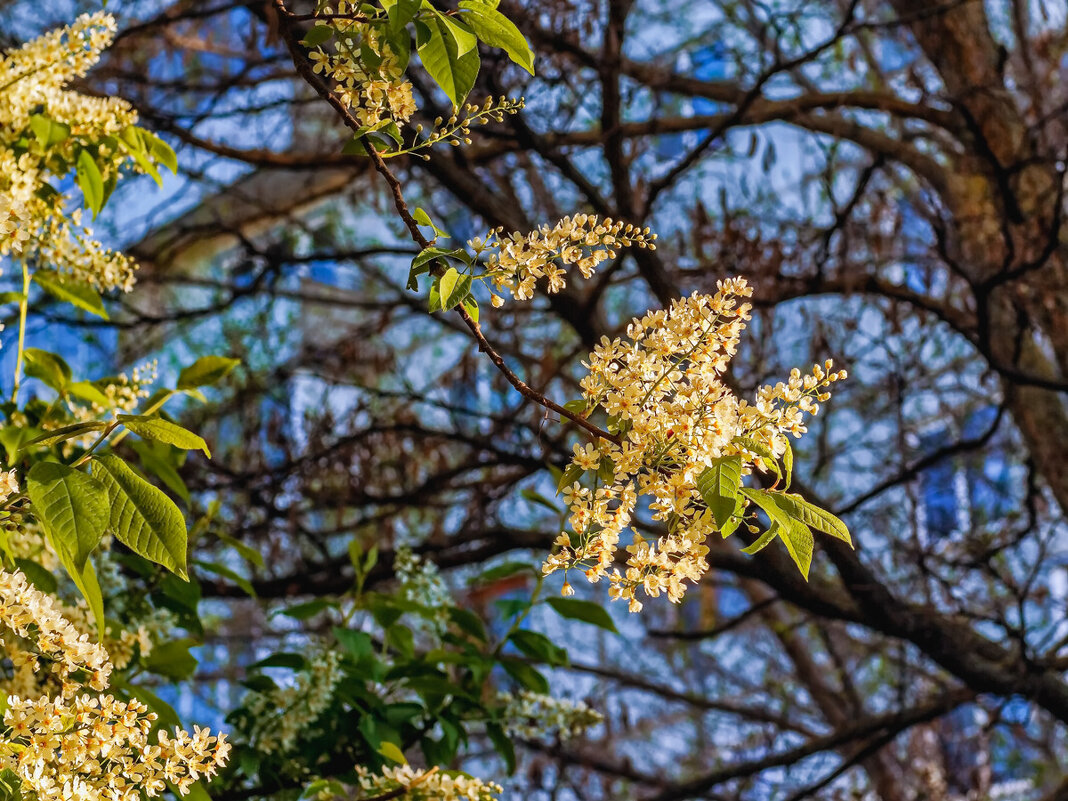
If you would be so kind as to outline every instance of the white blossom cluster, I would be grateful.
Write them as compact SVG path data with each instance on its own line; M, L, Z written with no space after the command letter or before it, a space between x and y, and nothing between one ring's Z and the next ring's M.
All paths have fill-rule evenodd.
M343 676L341 668L341 655L335 651L323 650L312 657L307 670L300 672L292 685L263 692L250 691L246 697L245 706L256 722L249 735L250 743L263 752L270 754L286 754L293 750L299 737L330 705L337 685Z
M505 730L509 735L525 738L535 738L554 733L562 739L580 736L603 721L603 715L582 702L576 702L522 689L517 696L507 692L498 693L497 701L505 706L501 714L505 722Z
M476 253L491 251L486 260L488 272L498 290L506 290L517 300L531 299L538 278L546 278L549 293L559 292L565 285L565 271L557 262L567 265L577 265L584 278L590 278L598 265L606 260L616 258L618 249L631 246L654 249L655 236L648 229L594 215L579 214L572 217L565 217L552 227L546 225L526 235L516 232L505 235L503 229L497 229L487 240L475 239L467 243ZM504 302L499 296L493 295L493 306L500 306Z
M410 548L403 546L397 549L394 564L395 575L400 583L403 598L435 611L435 623L444 624L448 619L447 608L453 605L453 598L438 569L437 565L412 552Z
M86 146L97 148L95 161L103 184L116 177L120 164L134 165L122 155L108 150L102 139L116 136L137 120L133 109L125 100L87 96L64 88L71 80L84 76L112 39L116 21L104 12L81 16L74 24L49 32L0 58L0 255L44 265L101 289L121 288L128 291L133 283L134 263L124 255L108 249L95 240L83 222L80 209L66 214L64 197L51 182L64 176ZM50 142L49 126L66 126L64 136Z
M675 301L669 310L654 310L629 324L626 340L604 338L583 365L589 372L581 381L587 411L602 409L619 435L618 443L601 437L594 443L575 445L572 463L582 471L608 472L611 478L591 489L576 481L563 489L574 538L565 531L556 540L557 549L542 566L545 574L581 566L591 583L607 576L612 598L629 600L631 612L643 608L634 594L639 586L652 598L664 592L677 603L686 591L684 581L696 582L708 570L706 539L719 532L711 511L703 504L696 479L721 456L741 455L743 474L768 468L766 456L782 457L787 446L786 434L798 437L805 432L803 413L816 414L830 384L846 376L844 371L832 372L830 361L804 377L795 368L787 382L760 388L754 405L737 397L720 378L736 350L751 307L740 300L753 292L742 277L720 281L715 296L695 294ZM668 534L652 544L635 533L624 574L612 567L621 533L629 524L639 496L648 496L653 519L667 524ZM565 582L565 595L573 591Z
M385 767L378 773L372 773L362 767L356 768L360 798L401 797L408 801L495 801L503 789L500 785L458 772L420 769L413 768L408 764L394 767Z
M360 14L359 3L339 0L332 26L336 30L332 42L332 53L319 46L309 54L315 72L331 78L336 84L335 95L348 107L363 126L373 128L385 122L407 122L416 110L411 83L403 78L403 71L400 60L374 27L358 20L341 18L346 14ZM362 51L364 45L378 63L370 64ZM334 14L333 7L323 7L319 13Z
M5 732L0 739L0 770L8 770L20 780L21 797L35 801L139 801L143 796L156 797L166 790L168 781L184 796L199 778L212 776L228 759L230 746L223 735L213 736L209 730L195 727L193 734L178 729L173 736L161 730L152 744L149 737L157 716L138 700L122 701L110 695L76 693L81 684L98 691L106 690L112 667L106 651L59 613L55 600L33 587L20 572L0 571L0 621L31 646L17 666L29 666L36 672L44 660L63 683L59 696L8 697L3 720Z

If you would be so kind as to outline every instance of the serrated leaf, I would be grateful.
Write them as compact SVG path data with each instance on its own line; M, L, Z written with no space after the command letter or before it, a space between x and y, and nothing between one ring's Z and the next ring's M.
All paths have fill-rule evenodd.
M238 359L211 355L199 358L191 365L183 369L180 373L176 389L181 390L188 390L217 383L225 377L242 362Z
M35 514L55 543L65 550L76 570L82 571L90 554L98 545L105 532L109 518L106 489L96 478L63 464L52 462L39 462L30 469L26 478L27 490Z
M504 50L511 60L533 76L534 54L522 33L510 20L494 8L477 0L461 0L459 6L463 13L462 18L471 28L479 39L490 46Z
M768 492L769 497L779 504L786 514L802 522L808 526L841 540L852 546L851 536L845 523L831 513L807 501L799 495L790 493Z
M58 273L48 270L39 270L33 273L33 280L47 292L59 300L64 301L105 320L109 319L100 294L87 282L77 280L69 276L62 276Z
M83 193L85 207L92 211L94 219L101 209L104 201L105 191L103 179L100 170L92 156L87 150L80 150L76 164L76 180Z
M170 570L183 579L187 579L187 531L184 517L173 501L160 490L139 476L124 462L112 453L93 457L94 472L107 489L111 506L110 527L117 538L134 552Z
M788 437L784 436L785 450L782 458L783 466L784 490L789 488L792 480L792 475L794 459L794 455L792 446Z
M457 51L457 46L452 34L439 19L430 19L424 27L427 35L417 50L424 67L431 77L446 94L454 106L459 106L465 99L473 86L480 67L480 60L475 47L460 55Z
M158 478L187 504L192 500L188 488L175 467L166 457L164 453L159 452L151 443L143 441L132 441L128 444L139 456L142 466L150 473Z
M718 527L722 529L736 511L739 487L742 479L741 473L742 459L737 455L718 457L710 468L705 469L697 479L696 484L698 490L713 516Z
M435 14L442 27L449 35L455 45L457 57L461 57L474 49L477 45L477 37L466 24L459 22L456 18L435 10Z
M814 544L814 539L811 529L799 520L791 519L789 525L780 531L780 536L783 540L791 557L807 581L809 576Z
M181 426L158 417L120 414L116 417L126 428L144 439L161 442L171 445L184 450L200 450L210 459L211 454L207 444L203 438L191 431Z
M547 603L559 614L565 618L588 623L618 634L615 624L608 612L600 605L593 602L573 598L555 597L547 599Z
M129 125L120 133L118 139L120 145L134 160L146 174L150 175L158 186L163 187L162 177L158 169L148 156L148 152L142 129L134 125Z
M256 598L257 595L251 583L247 579L228 567L218 562L211 562L199 560L194 560L194 564L198 567L204 570L221 576L230 580L251 598Z
M504 670L523 687L538 693L547 694L551 691L548 682L542 674L526 662L513 658L501 658L500 663Z

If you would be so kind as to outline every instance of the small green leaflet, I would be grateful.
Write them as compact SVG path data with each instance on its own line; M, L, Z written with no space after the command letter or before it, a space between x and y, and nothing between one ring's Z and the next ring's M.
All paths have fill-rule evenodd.
M104 182L100 171L92 155L87 150L80 150L76 165L76 180L83 193L86 208L92 210L94 219L102 208L105 196Z
M315 24L307 33L304 37L301 43L310 48L317 47L332 38L334 34L334 29L328 25L320 24Z
M240 360L236 359L218 356L206 356L200 358L191 365L183 369L180 373L177 385L177 390L188 390L216 383L226 376L236 367L240 364Z
M610 615L601 605L592 602L572 598L554 597L547 600L548 605L564 618L586 622L617 634L619 633Z
M117 538L136 553L170 570L187 581L187 531L184 517L174 502L160 490L136 474L125 462L112 453L93 457L94 473L106 487L111 508L110 527Z
M733 455L719 458L697 478L696 485L698 490L709 509L712 513L718 527L722 530L736 511L738 503L738 490L741 484L741 456Z
M30 117L30 127L39 143L47 149L64 142L71 135L71 129L69 125L51 119L41 114L35 114Z

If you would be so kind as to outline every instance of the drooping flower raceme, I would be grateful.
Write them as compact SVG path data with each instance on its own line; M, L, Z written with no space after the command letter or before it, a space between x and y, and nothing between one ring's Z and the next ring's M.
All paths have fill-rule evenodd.
M126 100L92 97L63 88L69 81L84 76L114 36L115 20L105 13L80 16L74 24L48 33L0 58L0 255L41 266L101 290L120 288L127 292L133 284L134 263L126 256L102 246L84 224L82 210L67 211L65 197L51 182L62 179L74 166L88 203L98 208L121 169L154 170L141 135L152 136L133 127L137 115Z
M504 790L500 785L457 772L417 769L406 764L394 767L385 767L378 773L372 773L361 767L357 767L358 785L361 792L358 798L398 797L410 801L496 801L496 796Z
M579 736L603 721L603 715L582 702L576 702L526 690L520 690L518 695L501 691L496 699L505 706L502 712L506 732L513 736L528 738L535 738L547 735L555 735L563 739Z
M551 294L560 291L565 285L566 272L561 265L576 265L585 278L591 277L595 268L606 260L616 258L618 249L632 246L655 249L655 237L649 230L607 218L601 219L595 215L580 214L560 220L554 227L545 226L526 235L516 232L505 235L502 228L497 230L485 241L473 240L469 243L476 253L488 251L486 259L487 273L499 291L506 290L517 300L531 299L538 278L547 278L547 289ZM502 300L494 295L494 305L499 306Z
M9 696L3 719L5 732L0 738L0 770L9 770L19 779L22 797L36 801L134 801L163 794L169 781L183 796L200 777L210 777L228 760L230 746L223 735L213 736L208 729L195 728L192 734L179 729L172 735L160 730L152 743L151 731L157 716L138 700L126 701L95 693L76 694L80 682L96 691L106 690L112 667L105 649L91 642L57 611L54 600L31 585L21 572L0 571L0 622L30 644L24 660L36 671L43 660L62 678L62 692L55 698Z
M652 311L629 325L626 339L603 339L584 364L589 373L581 381L586 412L603 411L616 441L600 438L594 443L576 446L564 497L570 509L571 533L562 533L542 569L546 573L580 567L591 582L608 577L612 598L627 599L633 612L642 608L634 593L640 587L653 598L664 592L676 603L683 596L686 580L696 583L707 570L708 536L728 533L702 499L697 480L723 456L740 456L740 474L769 469L788 449L787 434L799 437L806 429L802 416L816 413L830 383L845 377L844 371L831 372L831 362L803 377L795 368L787 382L761 388L754 404L737 398L721 378L736 349L751 307L744 300L752 291L743 278L721 281L714 296L695 294L674 302L669 310ZM668 532L653 544L635 534L624 573L613 567L619 540L641 497L647 497L653 521L664 523ZM583 486L577 478L586 472L600 476L593 487ZM742 498L730 531L743 519L747 502Z
M246 696L245 705L256 722L255 727L250 733L250 741L258 750L271 754L287 754L293 750L299 737L330 705L337 685L343 678L340 653L323 649L311 658L308 669L299 673L293 685L263 692L253 691Z

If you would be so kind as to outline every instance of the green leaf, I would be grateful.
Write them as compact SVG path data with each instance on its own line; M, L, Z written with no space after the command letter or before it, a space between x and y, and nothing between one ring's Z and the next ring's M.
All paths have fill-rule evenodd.
M302 41L305 46L311 48L317 47L332 38L334 34L334 30L330 25L316 24L307 32Z
M239 359L216 356L206 356L200 358L191 365L183 369L180 373L177 385L177 390L187 390L214 384L226 377L232 370L240 364Z
M847 543L852 547L851 535L845 523L829 512L807 501L799 495L789 493L769 492L768 496L783 509L786 514L810 527L830 535Z
M451 620L458 628L481 642L487 642L487 634L484 626L480 618L474 613L469 610L457 607L449 607L447 611Z
M461 55L457 51L457 46L452 34L438 18L427 22L426 27L427 37L417 49L425 69L449 98L454 106L459 106L465 99L473 86L479 70L480 64L477 48L473 48Z
M808 526L785 510L780 502L783 493L775 493L762 490L742 488L741 492L759 506L772 521L779 537L783 540L791 557L807 581L811 562L814 542L812 533Z
M534 54L524 36L514 24L496 9L478 0L461 0L459 6L463 13L462 20L468 24L478 38L489 46L504 50L512 61L533 75Z
M33 273L33 280L47 292L58 299L64 301L105 320L109 319L100 294L89 284L50 270L39 270Z
M35 114L30 117L30 127L39 143L46 148L50 148L67 140L72 132L69 125L51 119L41 114Z
M389 27L396 32L403 28L414 19L422 4L422 0L398 0L387 9L389 21Z
M440 286L439 282L435 282L431 287L428 296L428 312L431 313L442 311L442 305L440 291Z
M522 653L531 658L551 666L566 665L569 661L567 651L557 646L547 637L543 634L525 629L521 629L513 632L508 638Z
M331 600L319 598L314 600L292 605L284 609L278 610L273 614L280 614L298 620L306 620L311 618L330 608L337 608L337 603Z
M273 654L250 665L249 669L276 668L284 668L294 670L305 670L308 666L308 661L302 654L282 652Z
M190 652L190 648L198 645L197 641L190 638L182 638L158 644L154 647L148 657L143 660L147 669L152 672L174 680L183 680L192 676L199 662Z
M230 580L251 598L257 597L255 590L249 580L222 564L217 562L210 562L198 560L194 560L195 565L207 571L224 577Z
M21 446L20 450L28 449L32 446L48 446L95 431L103 431L108 425L100 421L86 421L88 422L77 423L53 430L28 441Z
M748 546L741 549L744 554L752 555L762 550L774 540L778 534L779 524L772 524L760 537Z
M8 291L0 292L0 304L16 303L20 303L26 299L26 295L20 292Z
M177 158L175 152L167 143L151 132L144 129L140 129L143 138L148 146L149 151L154 160L168 168L173 174L177 174Z
M485 571L475 578L474 581L484 583L491 583L500 579L525 572L529 572L536 577L537 572L532 564L526 562L510 561L496 566Z
M124 462L112 453L93 457L94 472L107 489L111 506L110 527L117 538L136 553L170 570L187 581L187 531L184 517L173 501L160 490L139 476Z
M69 383L72 376L71 367L59 356L50 352L35 348L27 348L24 352L24 368L27 376L39 379L48 386L60 393L64 392Z
M184 450L201 450L207 457L212 458L206 442L198 435L181 426L158 417L120 414L116 417L125 427L142 438L165 443Z
M705 469L697 479L696 484L698 490L712 514L718 526L721 530L735 513L738 503L738 490L741 484L741 472L742 458L736 455L717 458L711 467Z
M785 450L782 458L783 466L784 490L789 489L792 480L792 476L794 457L793 449L789 437L784 436Z
M508 774L510 775L514 773L516 768L516 758L514 746L511 739L500 725L495 723L486 723L486 732L493 744L494 748L505 761Z
M461 305L471 319L476 323L479 321L480 311L476 300L469 294L462 300ZM468 286L469 288L471 279L467 276L464 277L468 279Z
M470 294L471 280L470 276L461 274L454 268L450 267L441 278L439 288L442 309L446 311L450 310L456 306Z
M103 640L106 629L103 599L102 593L91 560L86 560L81 570L75 565L72 557L64 547L54 540L50 532L46 528L46 534L57 556L89 607L97 627L98 639Z
M413 213L413 218L417 224L430 227L432 228L436 236L444 238L450 238L448 233L437 227L424 209L417 207Z
M145 470L159 478L168 488L189 505L191 498L188 488L175 467L167 457L168 447L153 446L151 443L143 441L132 441L128 444L138 455L141 463Z
M144 134L144 130L134 125L129 125L119 133L118 140L121 147L130 155L146 174L150 175L158 186L162 187L163 183L162 177L156 166L149 157Z
M105 394L92 383L84 381L70 383L66 388L68 393L74 396L90 403L94 403L104 408L110 408L112 402L108 398Z
M789 525L784 529L780 530L780 536L783 540L791 557L806 580L808 580L814 545L814 539L811 529L801 521L791 519Z
M506 672L522 686L537 693L548 694L550 690L549 683L541 673L525 662L515 658L505 657L500 659L500 663Z
M456 49L456 54L461 57L474 49L477 45L477 38L468 26L460 22L456 18L435 10L435 14L439 22L452 39Z
M77 158L76 175L76 180L83 193L85 206L93 212L94 219L102 208L105 190L102 175L91 154L85 150L81 150Z
M403 764L407 764L407 761L402 750L398 746L391 742L383 741L376 750L380 754L394 763Z
M76 570L83 570L89 555L98 545L105 532L108 521L107 494L104 486L94 477L63 464L52 462L39 462L32 467L27 475L27 491L35 514L55 543L65 550Z
M36 588L47 594L54 594L58 587L58 583L51 571L47 570L40 564L32 560L15 557L14 561L16 566Z
M600 605L592 602L573 598L556 597L547 599L548 604L562 617L592 624L601 628L619 634L618 630L608 612Z
M772 450L762 443L750 437L737 437L732 441L750 452L760 457L773 472L781 478L782 474L776 458Z
M585 471L578 465L572 464L562 473L558 482L557 489L558 493L565 488L570 486L581 479Z

